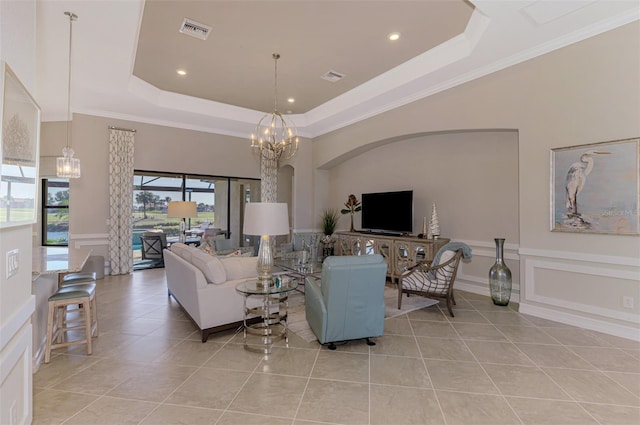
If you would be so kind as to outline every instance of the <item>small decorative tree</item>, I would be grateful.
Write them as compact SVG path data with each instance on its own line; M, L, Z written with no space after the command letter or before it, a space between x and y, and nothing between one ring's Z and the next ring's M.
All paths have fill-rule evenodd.
M430 235L431 238L438 238L440 235L440 229L438 217L437 212L436 205L434 202L432 206L432 211L430 223L429 227Z

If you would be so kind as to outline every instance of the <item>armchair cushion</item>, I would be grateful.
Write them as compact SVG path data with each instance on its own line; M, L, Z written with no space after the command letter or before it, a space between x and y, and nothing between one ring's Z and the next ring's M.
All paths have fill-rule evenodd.
M381 255L328 257L323 264L322 275L320 284L309 277L305 283L305 305L307 320L321 343L379 336L383 334L385 309L384 293L387 265Z

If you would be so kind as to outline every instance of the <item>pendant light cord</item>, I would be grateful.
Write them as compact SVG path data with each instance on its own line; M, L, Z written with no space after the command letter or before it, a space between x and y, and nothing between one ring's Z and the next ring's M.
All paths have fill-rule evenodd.
M71 12L65 12L65 15L69 16L70 23L69 38L69 44L68 67L68 82L67 105L67 149L71 149L71 128L70 124L71 118L71 109L70 102L71 90L72 58L72 44L73 22L78 16Z
M275 75L274 82L274 112L276 113L278 112L277 103L277 97L278 93L277 88L277 62L280 57L281 56L277 53L273 53L273 55L272 56L275 62L274 67L274 77Z

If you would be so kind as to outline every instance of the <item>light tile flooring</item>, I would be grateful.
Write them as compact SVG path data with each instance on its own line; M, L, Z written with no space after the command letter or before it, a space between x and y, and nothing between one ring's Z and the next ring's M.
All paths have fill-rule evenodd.
M84 345L58 350L49 365L42 365L34 376L34 424L190 424L390 424L493 424L640 424L640 343L531 317L492 304L489 298L458 291L454 319L435 306L385 321L385 333L373 348L360 341L347 343L332 351L291 335L289 347L277 347L269 358L243 350L241 336L228 332L211 337L205 345L173 299L168 300L163 269L152 269L120 277L108 277L98 282L100 336L94 340L94 354L86 357Z

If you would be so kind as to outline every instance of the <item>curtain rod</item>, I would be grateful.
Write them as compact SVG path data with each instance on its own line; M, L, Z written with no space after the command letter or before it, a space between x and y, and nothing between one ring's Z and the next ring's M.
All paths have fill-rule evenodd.
M136 133L135 132L138 130L132 129L128 129L115 127L113 126L109 126L109 129L114 130L127 131Z

